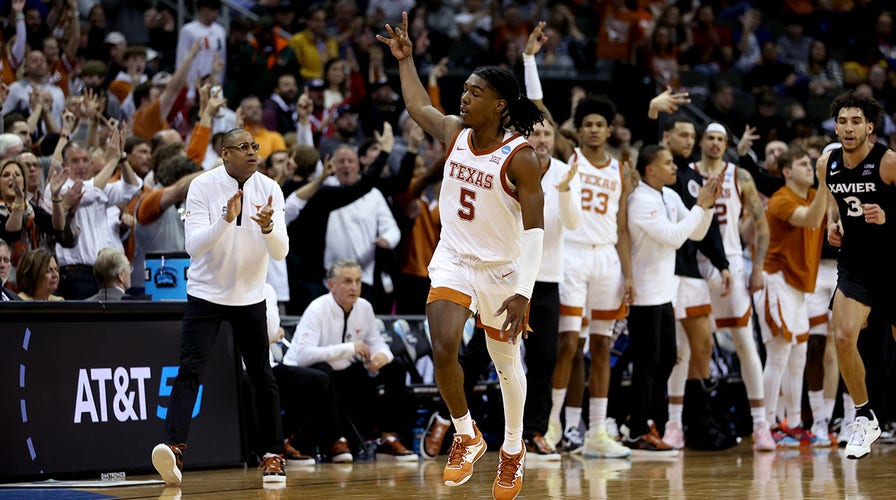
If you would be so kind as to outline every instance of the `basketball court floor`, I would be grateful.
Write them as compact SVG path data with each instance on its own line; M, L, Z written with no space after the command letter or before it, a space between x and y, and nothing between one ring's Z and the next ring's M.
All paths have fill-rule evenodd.
M879 499L896 497L896 445L874 444L872 455L860 460L847 460L837 448L779 450L775 453L753 453L748 441L732 449L721 452L682 451L676 459L591 460L564 454L561 462L540 463L530 460L526 465L521 499L764 499ZM168 487L158 484L106 488L0 489L0 498L32 498L217 499L364 499L457 498L490 499L498 453L490 451L477 463L474 475L466 485L449 489L441 483L441 474L446 458L409 464L366 461L348 465L326 464L289 468L287 483L277 488L263 487L259 470L244 468L205 470L186 470L181 487ZM128 480L156 480L156 475L127 476Z

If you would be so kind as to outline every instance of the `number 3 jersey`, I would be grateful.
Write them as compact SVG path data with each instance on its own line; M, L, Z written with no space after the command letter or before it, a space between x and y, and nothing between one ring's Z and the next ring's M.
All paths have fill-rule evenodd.
M503 143L489 150L476 150L472 144L470 128L464 128L455 137L448 150L445 163L443 181L439 196L439 203L442 227L439 245L443 245L460 254L485 262L510 262L519 258L522 227L521 212L517 194L507 175L507 169L513 156L521 149L530 145L522 135L506 131Z
M618 239L617 218L623 186L621 167L616 159L611 158L603 165L595 166L586 158L579 148L576 148L568 163L571 167L576 164L581 187L582 221L579 227L574 230L564 232L565 241L591 245L615 245Z
M881 270L884 265L891 266L893 247L896 237L896 188L885 183L880 177L880 163L888 148L880 144L875 144L867 156L852 168L845 168L842 149L838 148L831 152L826 167L826 182L838 206L843 235L839 259L839 264L854 272ZM882 225L865 222L863 206L866 204L876 204L882 208L886 217L886 223Z

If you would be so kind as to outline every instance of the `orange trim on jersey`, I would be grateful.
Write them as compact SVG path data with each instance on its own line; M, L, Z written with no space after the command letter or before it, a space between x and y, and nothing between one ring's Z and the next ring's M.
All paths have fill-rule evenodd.
M721 328L734 327L742 327L746 326L749 322L752 312L752 304L748 309L745 315L739 318L725 318L717 319L716 322L717 327Z
M583 317L582 319L582 323L581 324L583 328L588 326L589 324L589 320L587 317Z
M828 323L829 321L827 314L817 316L809 318L809 327L811 328L819 325Z
M466 129L462 128L457 131L457 132L452 139L450 143L450 146L446 149L445 156L446 163L451 153L454 149L456 142L459 136L459 135Z
M493 153L502 147L508 144L516 138L522 135L518 133L513 133L512 135L502 142L490 149L480 151L475 148L472 142L472 133L467 135L467 140L471 153L477 156L480 156ZM527 141L525 144L528 145Z
M786 323L783 318L781 310L780 301L776 301L775 305L777 306L778 312L781 319L781 325L779 326L774 320L771 314L770 294L766 293L765 302L765 321L773 336L777 336L782 335L788 342L793 339L793 335L786 325Z
M560 316L582 317L584 309L581 307L577 307L564 305L560 304L559 311Z
M591 320L618 320L626 317L628 310L627 304L622 303L620 307L614 310L591 310Z
M591 164L597 169L603 169L610 166L612 162L613 159L607 153L607 162L602 165L597 165Z
M437 287L430 289L427 299L427 304L440 300L446 300L469 309L472 302L472 298L465 294L456 290L445 287Z
M527 142L523 142L511 151L502 164L500 172L501 185L505 192L519 203L519 198L518 193L509 186L508 181L507 170L513 157L520 149L527 147L531 147Z
M774 322L770 314L769 309L770 304L769 303L768 295L766 295L766 310L765 315L767 323L774 336L781 334L789 342L795 338L797 343L802 343L808 341L809 337L809 333L807 332L795 334L788 329L785 322L784 322L781 310L780 302L777 303L778 310L782 325L779 330L778 326Z
M711 304L705 304L696 306L685 307L685 318L692 318L696 317L707 316L711 314Z

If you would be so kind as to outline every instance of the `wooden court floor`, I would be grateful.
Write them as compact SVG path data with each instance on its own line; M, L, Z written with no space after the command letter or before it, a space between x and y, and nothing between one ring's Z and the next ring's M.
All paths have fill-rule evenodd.
M633 459L629 460L584 459L564 454L561 462L537 463L531 460L527 463L521 499L628 499L770 499L871 499L896 498L896 445L875 444L872 455L857 461L844 458L841 450L809 448L754 454L747 440L736 448L722 452L683 451L678 458L658 460ZM350 465L328 464L288 469L288 482L280 489L263 489L258 470L242 468L202 471L186 470L182 487L173 488L160 485L89 490L79 491L130 499L288 499L297 498L329 499L490 498L498 454L490 451L476 464L476 472L467 484L450 489L441 483L441 473L446 459L407 464L375 462L357 462ZM152 476L129 476L129 479L152 479Z

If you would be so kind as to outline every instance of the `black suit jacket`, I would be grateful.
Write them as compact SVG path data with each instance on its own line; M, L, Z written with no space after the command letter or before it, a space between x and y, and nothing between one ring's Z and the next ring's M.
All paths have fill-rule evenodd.
M19 301L22 299L16 293L9 289L4 286L0 286L0 294L4 295L8 299L12 301Z

